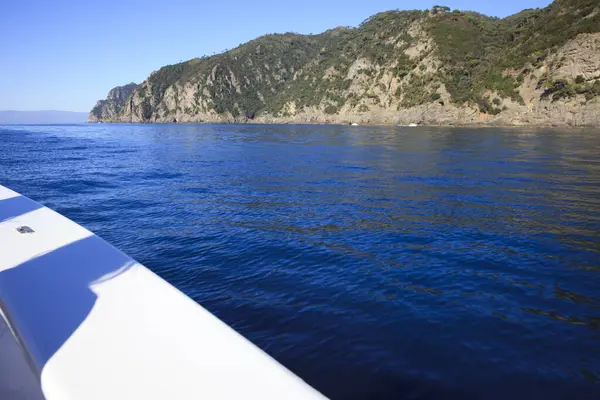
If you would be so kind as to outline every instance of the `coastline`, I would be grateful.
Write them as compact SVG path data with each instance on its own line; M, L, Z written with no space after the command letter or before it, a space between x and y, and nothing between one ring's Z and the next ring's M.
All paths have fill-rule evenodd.
M196 123L219 124L270 124L349 125L356 124L364 126L407 126L411 124L422 126L494 127L600 127L600 98L586 103L582 101L538 101L522 105L514 102L508 103L506 110L494 115L480 112L475 106L433 103L408 108L382 107L373 108L370 112L358 113L351 109L347 109L335 114L329 114L319 107L312 107L277 115L266 113L256 115L251 118L241 115L235 116L228 112L220 114L212 110L191 114L181 111L153 115L149 118L143 118L134 108L115 114L104 114L99 118L91 112L87 122L118 123Z
M420 128L458 128L481 129L495 128L514 129L520 128L553 129L563 128L570 129L600 129L600 125L583 125L561 124L511 124L489 123L468 123L446 124L419 124L416 126L409 126L409 124L401 124L369 122L355 124L347 122L312 122L308 121L302 122L293 121L283 122L243 121L183 121L179 122L167 121L117 121L113 120L105 121L88 121L83 122L86 124L111 124L133 125L137 124L142 125L265 125L269 126L286 125L313 125L336 126L352 127L356 128L361 127L376 127Z

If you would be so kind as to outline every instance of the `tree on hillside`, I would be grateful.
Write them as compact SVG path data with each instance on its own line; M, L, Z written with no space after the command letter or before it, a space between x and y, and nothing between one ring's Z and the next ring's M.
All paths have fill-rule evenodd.
M451 11L451 8L446 6L441 6L437 5L432 8L432 14L436 15L439 14L443 14Z

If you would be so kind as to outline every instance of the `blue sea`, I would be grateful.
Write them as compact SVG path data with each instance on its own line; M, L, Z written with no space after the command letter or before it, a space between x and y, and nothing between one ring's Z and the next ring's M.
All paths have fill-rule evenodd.
M600 130L416 128L384 127L217 125L0 125L0 183L54 209L91 230L156 272L266 351L314 387L334 399L600 399Z

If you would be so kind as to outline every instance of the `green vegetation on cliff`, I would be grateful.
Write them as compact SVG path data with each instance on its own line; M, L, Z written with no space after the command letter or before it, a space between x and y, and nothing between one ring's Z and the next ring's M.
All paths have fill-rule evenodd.
M481 96L486 89L496 91L501 95L517 101L523 101L516 90L520 83L518 76L509 76L504 74L505 70L522 68L529 62L535 64L543 60L554 50L579 34L584 33L592 33L600 31L600 16L598 0L564 0L555 2L543 9L527 10L505 19L490 18L477 13L456 11L442 15L429 21L430 30L438 46L440 56L445 66L444 70L446 86L455 102L481 101Z
M477 107L481 113L495 115L502 112L503 98L518 104L525 104L518 89L535 69L546 65L549 57L568 41L583 33L600 32L600 6L597 0L557 0L546 8L525 11L503 19L437 6L427 11L389 11L374 15L355 28L340 27L317 35L302 35L291 33L266 35L219 55L194 59L183 63L166 66L155 72L140 86L132 87L126 99L118 98L119 104L107 111L111 98L98 103L92 112L97 119L114 120L128 116L132 120L150 121L165 120L178 115L195 116L227 115L235 119L253 119L260 115L287 117L301 110L318 110L330 116L344 110L361 114L377 107L400 110L425 104L450 102L458 106ZM590 77L541 80L537 88L544 91L539 97L555 100L583 95L589 100L600 94L598 77Z

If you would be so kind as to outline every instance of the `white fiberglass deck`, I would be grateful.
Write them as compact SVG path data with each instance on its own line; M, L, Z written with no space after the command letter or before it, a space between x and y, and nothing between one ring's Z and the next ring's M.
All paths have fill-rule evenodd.
M0 309L6 321L0 323L0 398L39 398L39 383L45 399L231 399L235 398L286 399L323 398L320 394L251 343L161 278L74 222L9 189L0 186ZM34 233L20 233L17 228L28 226ZM38 383L36 388L31 387L31 381Z

